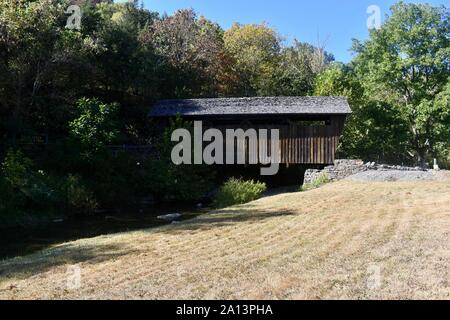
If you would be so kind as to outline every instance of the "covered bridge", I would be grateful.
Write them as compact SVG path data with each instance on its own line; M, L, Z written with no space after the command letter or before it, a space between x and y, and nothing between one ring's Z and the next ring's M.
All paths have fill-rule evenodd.
M167 119L179 115L187 120L202 121L204 130L215 127L223 132L227 129L279 129L280 137L280 144L281 164L302 164L321 165L332 164L335 159L335 154L346 118L352 112L346 99L342 97L257 97L255 98L223 98L180 100L164 100L155 104L148 115L152 118ZM271 141L267 141L268 149Z

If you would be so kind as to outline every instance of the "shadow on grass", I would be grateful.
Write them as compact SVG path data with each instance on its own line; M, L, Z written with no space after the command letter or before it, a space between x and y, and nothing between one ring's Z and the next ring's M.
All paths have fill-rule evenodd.
M85 262L96 263L109 260L138 251L125 246L117 245L104 245L100 244L94 245L77 245L68 243L54 248L50 248L37 253L26 256L8 260L0 261L0 279L4 280L9 278L24 279L36 274L43 273L53 268L66 265L74 265ZM0 288L0 292L5 290L5 288Z
M113 244L102 244L92 240L88 244L82 243L67 243L26 256L0 261L0 280L11 278L20 279L25 279L33 275L44 273L54 268L82 263L98 263L110 260L140 251L131 246L120 244L120 240ZM162 233L172 235L181 235L187 232L200 232L231 225L235 225L239 223L254 223L273 218L298 214L290 210L262 210L251 204L239 206L215 211L212 213L199 216L191 220L187 220L177 225L171 225L153 229L145 229L141 232L158 233ZM9 289L5 288L0 288L0 293Z
M209 214L202 215L194 219L185 221L179 224L161 228L156 230L147 230L150 232L165 233L174 235L183 233L187 231L205 231L237 224L240 223L254 223L277 217L298 215L298 212L286 209L287 210L266 210L256 209L256 206L252 205L246 205L244 206L234 207L215 211Z

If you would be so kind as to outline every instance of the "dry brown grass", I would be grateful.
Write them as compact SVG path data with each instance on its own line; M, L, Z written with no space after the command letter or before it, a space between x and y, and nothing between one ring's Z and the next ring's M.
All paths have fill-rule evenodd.
M82 240L63 244L37 254L0 262L0 298L9 299L203 299L379 299L448 299L450 291L450 180L427 182L362 183L345 181L327 185L319 189L303 193L288 194L262 199L247 205L227 209L218 214L204 216L180 225ZM67 289L67 267L74 264L81 267L81 288L74 290ZM373 267L381 269L381 287L369 288Z

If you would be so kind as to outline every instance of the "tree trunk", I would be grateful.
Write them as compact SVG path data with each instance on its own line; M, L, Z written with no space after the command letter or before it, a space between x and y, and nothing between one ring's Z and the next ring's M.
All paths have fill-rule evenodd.
M425 166L425 160L424 155L419 153L417 158L417 162L418 166L420 166L422 168L426 167Z
M417 151L417 165L424 169L428 168L427 163L427 157L429 153L429 149L426 147L424 148L418 148Z

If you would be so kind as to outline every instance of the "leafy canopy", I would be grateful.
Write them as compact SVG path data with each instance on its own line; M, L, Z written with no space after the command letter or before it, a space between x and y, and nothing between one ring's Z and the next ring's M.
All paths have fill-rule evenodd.
M364 42L355 41L353 48L357 55L353 63L358 78L363 87L366 99L386 103L393 109L399 110L400 122L404 121L408 127L408 154L416 159L419 163L424 164L430 152L436 153L436 144L449 135L449 105L441 102L448 96L450 49L449 41L450 35L449 10L445 7L436 7L426 4L407 4L400 2L391 8L392 14L383 25L380 30L372 30L369 39Z
M117 126L116 117L119 110L119 105L115 103L109 104L102 103L97 99L82 98L78 101L77 106L79 117L70 122L69 126L71 134L74 138L81 142L82 146L89 148L90 150L97 151L101 148L116 141L119 135L119 131Z

